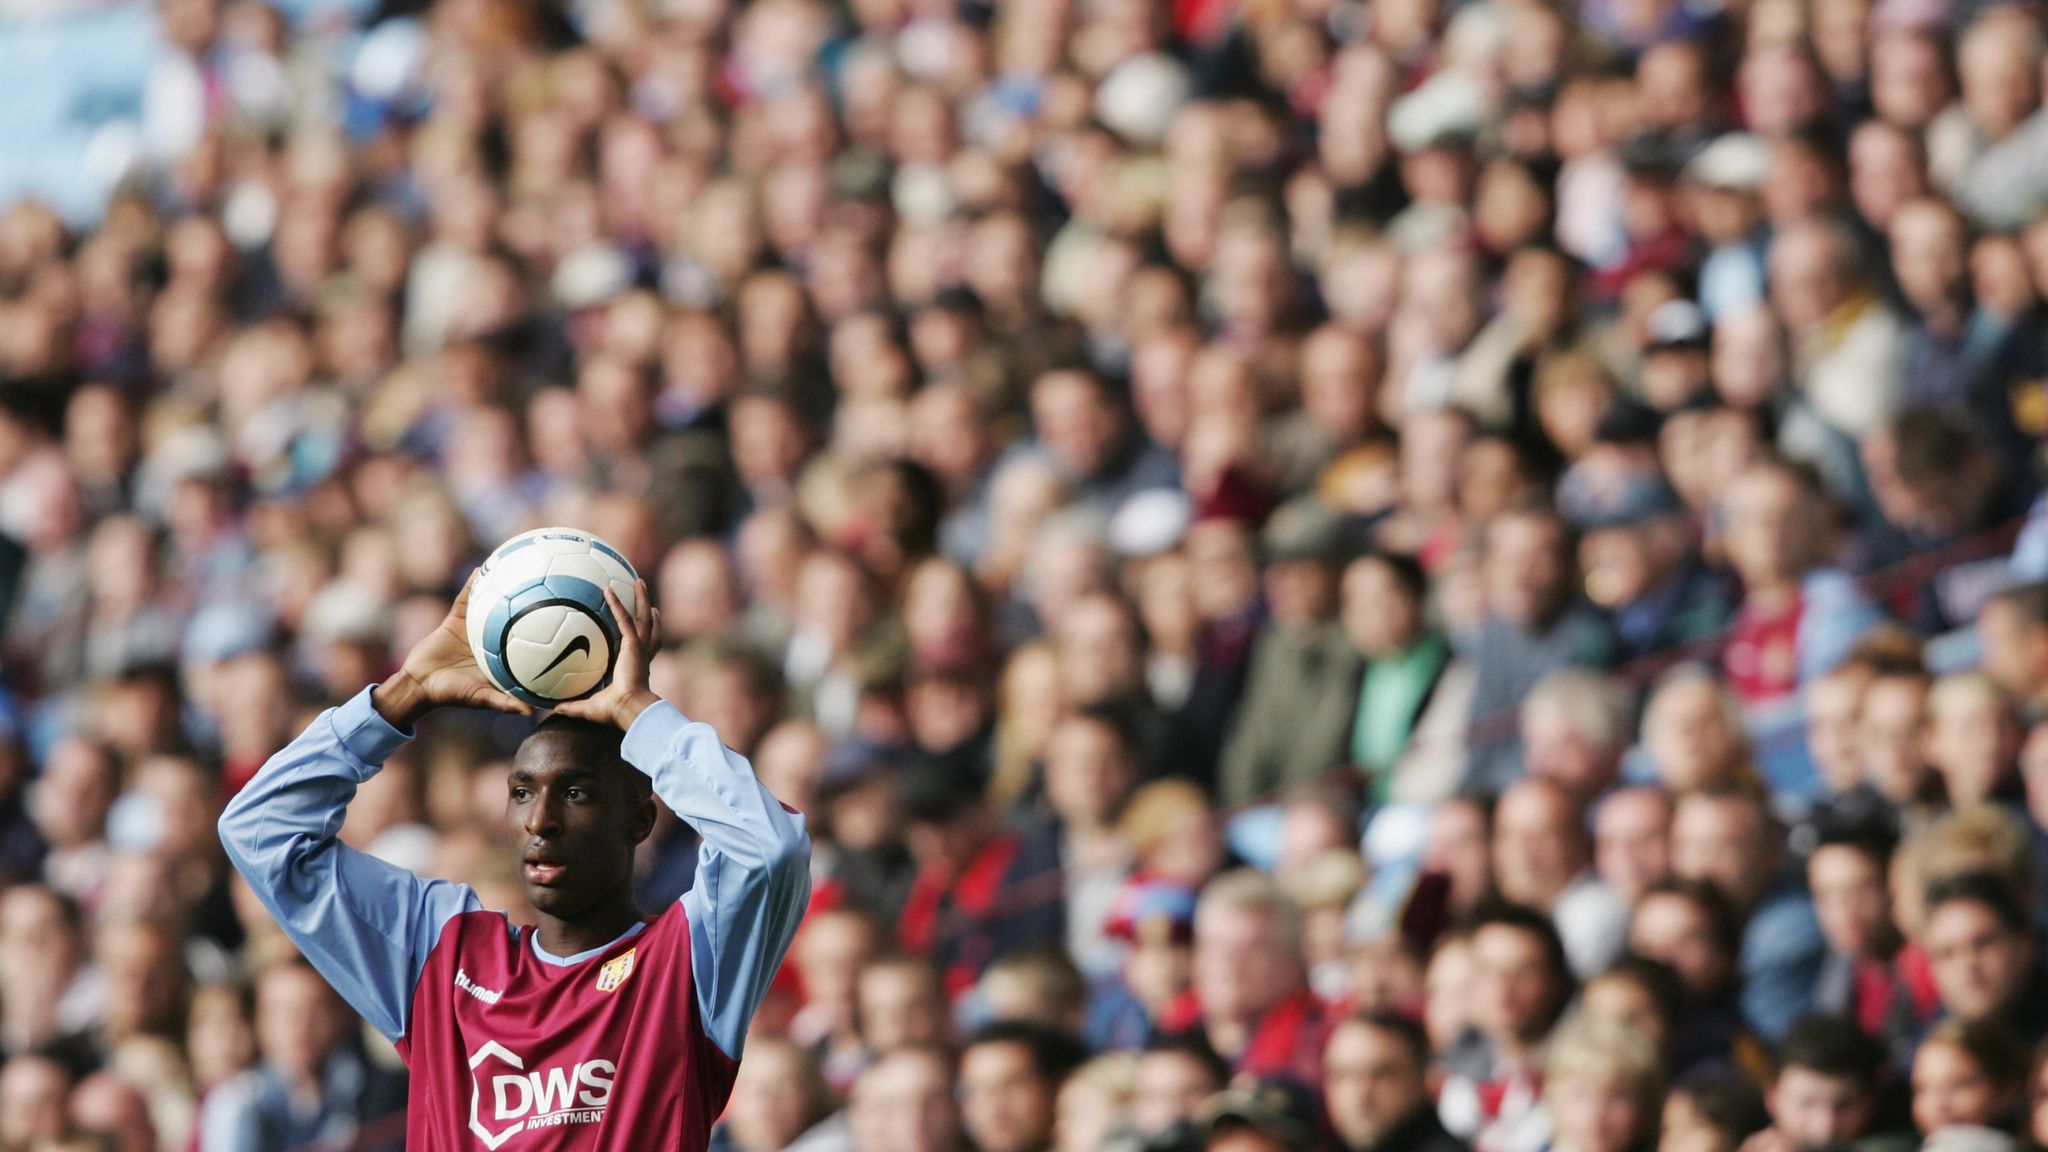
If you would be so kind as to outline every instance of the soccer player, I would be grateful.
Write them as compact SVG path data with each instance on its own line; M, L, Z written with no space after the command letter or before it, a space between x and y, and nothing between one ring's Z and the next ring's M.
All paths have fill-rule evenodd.
M493 687L474 662L465 635L466 588L438 628L411 651L398 674L323 715L265 766L230 804L219 825L229 856L300 950L357 1011L394 1042L411 1069L406 1145L413 1150L703 1149L731 1090L748 1024L807 907L809 842L802 817L781 805L706 724L690 722L648 690L648 662L659 628L653 611L623 634L612 684L588 699L559 706L518 749L509 773L508 824L520 847L523 886L539 925L526 930L483 908L471 887L421 878L352 849L335 839L351 796L431 709L456 705L527 714L530 708ZM652 918L642 918L632 898L632 854L654 825L656 795L704 837L693 890ZM615 619L633 620L608 591Z

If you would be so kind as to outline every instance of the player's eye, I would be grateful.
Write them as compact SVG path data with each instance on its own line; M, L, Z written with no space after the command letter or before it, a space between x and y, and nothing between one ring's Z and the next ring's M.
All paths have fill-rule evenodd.
M522 787L514 787L511 791L511 795L514 800L523 802L530 797L530 791Z
M581 800L589 798L587 790L579 787L572 787L566 791L567 797L572 800Z

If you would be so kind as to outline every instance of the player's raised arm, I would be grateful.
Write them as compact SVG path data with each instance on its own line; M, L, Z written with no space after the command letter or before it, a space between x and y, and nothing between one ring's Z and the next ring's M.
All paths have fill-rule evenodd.
M691 932L691 962L697 1000L707 1034L728 1057L739 1058L750 1020L787 950L809 902L811 844L801 815L785 807L758 781L747 760L724 746L710 725L689 721L647 688L647 668L658 626L658 614L651 609L636 621L608 589L614 618L635 623L623 637L612 684L593 698L560 706L556 711L617 725L627 731L622 749L627 761L651 777L655 794L704 839L693 887L681 898Z
M491 687L471 660L463 634L467 587L439 628L414 649L397 676L320 715L304 733L269 760L227 807L218 824L228 857L303 954L350 1004L381 1032L394 1040L405 1035L416 976L449 918L480 906L469 887L425 879L344 845L336 838L358 785L381 768L420 716L440 705L466 705L523 713L527 707Z

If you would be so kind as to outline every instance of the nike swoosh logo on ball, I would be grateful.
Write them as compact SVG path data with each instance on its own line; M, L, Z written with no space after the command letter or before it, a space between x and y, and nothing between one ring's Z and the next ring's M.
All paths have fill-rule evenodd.
M579 635L566 645L562 649L552 661L536 675L544 676L555 668L572 654L588 654L591 648L590 640L587 636Z

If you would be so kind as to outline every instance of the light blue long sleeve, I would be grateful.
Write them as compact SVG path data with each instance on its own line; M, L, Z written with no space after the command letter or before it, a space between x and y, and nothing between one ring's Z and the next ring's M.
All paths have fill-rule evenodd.
M641 714L624 737L625 759L651 777L655 794L703 838L694 886L681 897L691 933L692 974L706 1033L728 1057L739 1058L749 1023L787 951L808 904L810 843L802 816L784 807L756 778L746 759L724 747L710 725L690 722L667 703L656 703Z
M228 805L218 825L229 858L300 951L350 1005L383 1034L395 1041L406 1034L416 980L446 923L456 915L482 907L469 886L427 880L340 843L336 837L355 791L407 737L374 711L367 688L341 706L324 712L291 744L271 758Z

